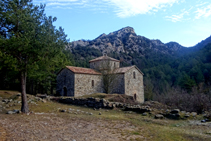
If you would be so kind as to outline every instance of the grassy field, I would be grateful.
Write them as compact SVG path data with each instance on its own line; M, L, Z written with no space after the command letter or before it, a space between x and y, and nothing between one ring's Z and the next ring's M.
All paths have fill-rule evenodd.
M31 115L19 114L8 115L4 113L0 113L0 123L2 126L2 130L0 127L0 132L6 131L6 136L2 132L0 140L56 140L60 139L65 140L75 139L77 140L133 140L140 141L144 140L157 141L186 141L210 140L211 136L211 123L200 123L200 120L195 119L189 120L176 120L162 119L164 120L155 119L151 115L145 116L132 112L125 112L120 109L108 110L101 109L99 110L95 110L91 108L62 104L49 101L45 102L33 100L37 104L29 103L30 111L32 111ZM20 97L17 99L16 94L19 92L11 91L0 91L0 97L7 98L13 98L20 101ZM20 105L15 105L8 108L6 110L20 109ZM60 109L67 110L71 109L71 112L60 112ZM28 98L32 99L33 97L29 95Z

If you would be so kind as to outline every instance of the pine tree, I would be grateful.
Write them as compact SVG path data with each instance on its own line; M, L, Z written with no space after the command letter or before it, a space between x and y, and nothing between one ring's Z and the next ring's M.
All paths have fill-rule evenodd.
M62 54L62 49L63 51L67 42L66 37L62 28L61 27L57 30L53 25L53 22L56 21L56 18L48 17L44 14L45 5L36 6L32 4L32 0L2 0L0 3L0 15L1 19L0 24L1 25L0 30L0 47L2 59L8 59L12 60L10 65L14 67L17 71L18 69L21 80L22 99L22 103L21 112L28 113L29 111L26 94L26 81L27 73L32 70L39 69L39 65L43 62L49 62L52 58L56 58L57 56Z

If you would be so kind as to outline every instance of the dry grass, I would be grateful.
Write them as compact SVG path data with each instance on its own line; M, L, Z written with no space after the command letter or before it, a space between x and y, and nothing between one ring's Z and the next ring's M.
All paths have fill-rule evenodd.
M0 91L0 97L5 98L9 98L13 97L17 94L20 94L20 92L15 91L1 90Z
M172 120L158 120L148 116L142 116L141 114L133 113L126 113L118 109L112 110L95 110L88 108L76 106L57 103L52 102L48 102L44 103L40 101L36 101L37 105L29 104L30 109L34 113L29 115L21 114L12 115L0 114L0 122L2 129L0 127L0 140L3 140L5 136L2 131L6 130L7 134L7 140L60 140L108 140L132 140L137 141L142 140L161 141L166 140L164 141L199 140L210 140L211 137L210 132L210 125L200 125L193 123L196 121ZM0 96L4 96L4 98L12 97L19 92L8 91L10 92L0 91ZM74 111L70 113L63 113L59 112L59 109L64 109L68 110L70 107ZM7 109L8 110L16 109L20 109L20 105L16 105ZM101 94L100 93L101 97L107 98L108 95ZM85 114L87 113L92 113L93 115ZM96 94L91 96L92 97L96 97ZM75 112L78 110L80 112ZM98 113L101 112L101 115Z

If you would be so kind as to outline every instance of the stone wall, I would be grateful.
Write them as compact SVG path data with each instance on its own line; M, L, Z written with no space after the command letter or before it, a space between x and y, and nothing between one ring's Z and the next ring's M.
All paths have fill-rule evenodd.
M125 86L124 88L125 84L124 79L124 74L116 74L115 77L115 79L112 85L113 88L112 93L121 94L125 94Z
M118 108L122 108L126 111L132 111L140 113L149 112L151 112L151 110L149 106L147 106L133 105L124 103L116 102L111 102L105 99L93 98L91 97L86 99L82 98L60 98L59 101L61 103L76 105L89 107L98 109L100 108L109 109Z
M62 70L57 76L57 84L56 91L57 89L57 94L63 96L65 95L65 88L67 91L67 96L74 96L74 73L69 70L66 68Z
M75 97L86 95L92 94L95 93L101 93L103 92L102 83L102 76L100 75L83 74L75 74L75 87L74 85L75 91ZM92 81L94 81L94 86L92 86Z
M128 95L133 96L138 102L143 103L144 101L144 92L143 79L143 75L144 74L140 73L135 67L129 70L129 71L125 73L125 94ZM135 71L135 78L134 78L133 74Z

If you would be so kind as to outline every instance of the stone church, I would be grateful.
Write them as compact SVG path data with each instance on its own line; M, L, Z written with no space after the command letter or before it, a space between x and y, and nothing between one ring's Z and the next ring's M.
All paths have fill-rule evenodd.
M143 78L143 74L136 66L122 67L120 69L120 61L113 58L106 56L108 55L104 55L102 56L97 58L89 61L90 67L91 68L86 68L70 66L66 66L66 68L61 69L59 73L57 75L57 94L61 95L62 96L72 96L77 97L85 95L87 95L95 93L104 93L105 91L105 86L109 85L109 89L110 89L109 93L122 94L133 96L134 99L139 102L142 103L144 102L144 93ZM107 84L104 82L107 82L111 84Z

